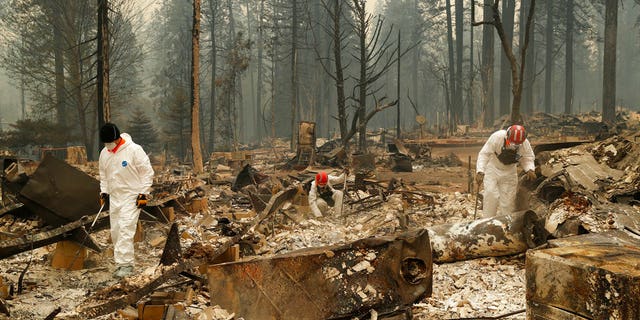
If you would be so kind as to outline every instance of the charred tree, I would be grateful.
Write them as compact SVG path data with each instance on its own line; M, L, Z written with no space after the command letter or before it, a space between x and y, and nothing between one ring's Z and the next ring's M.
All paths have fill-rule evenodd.
M200 141L200 118L199 79L199 71L200 65L199 58L200 50L199 46L201 0L193 0L193 15L192 38L191 80L191 142L193 165L194 173L199 174L203 172L203 166L202 153Z
M455 18L456 24L455 28L456 38L456 45L455 54L456 58L455 79L455 91L456 93L454 103L457 108L457 114L458 122L462 124L463 116L463 87L462 83L463 53L464 49L463 40L463 9L463 0L455 0Z
M482 94L481 100L482 106L481 119L480 123L489 127L492 124L495 117L494 109L494 43L495 35L494 27L489 24L483 24L482 56L481 68ZM483 16L488 17L493 15L491 4L491 0L484 0L483 11ZM472 21L475 21L475 17L472 12ZM475 5L472 5L472 10L475 10Z
M447 36L449 72L449 93L448 116L449 122L448 133L450 133L459 122L458 106L456 104L457 98L455 70L454 45L453 42L453 31L452 22L451 5L450 0L446 0L445 5L446 3L447 29Z
M264 137L265 131L262 127L262 122L264 115L262 111L262 96L264 89L264 72L263 68L264 48L264 27L263 22L265 14L265 0L260 0L260 7L258 23L257 53L257 81L256 104L255 125L256 135L259 137Z
M499 117L509 113L510 110L509 105L511 97L510 90L513 84L510 77L511 65L511 61L504 49L501 54L500 65L499 99ZM515 4L515 0L504 0L502 4L502 13L504 36L503 46L506 44L512 51L514 22Z
M553 5L554 1L548 0L546 2L546 8L547 12L546 19L545 35L546 39L545 64L545 82L544 109L546 113L552 113L552 91L553 69L553 51L555 46L554 41L554 29Z
M384 18L379 17L375 20L365 9L366 0L352 0L351 7L354 18L352 25L357 42L354 56L359 69L359 73L356 79L356 92L351 96L357 104L357 110L352 122L351 130L346 137L348 141L356 131L359 135L358 148L359 153L365 153L367 149L366 142L366 129L368 121L378 112L388 107L396 105L397 101L387 104L382 104L375 98L375 94L380 88L375 86L376 82L387 73L394 63L397 47L391 42L390 37L393 31L393 26L387 32L383 31ZM367 96L374 96L375 105L374 109L367 113Z
M215 132L216 114L217 110L216 105L217 100L216 99L217 92L216 87L217 55L217 42L216 31L218 11L219 5L218 0L209 0L209 8L212 16L209 18L210 30L211 51L210 54L211 63L210 90L210 111L209 115L210 119L209 128L209 138L208 148L212 153L215 149L215 139L216 135Z
M98 32L97 39L98 43L97 48L97 73L98 71L97 81L98 127L101 128L105 122L110 122L111 116L109 94L109 39L108 16L108 12L109 8L108 4L108 0L98 0Z
M336 101L338 113L337 119L339 128L342 146L346 147L349 140L347 137L348 132L346 104L344 66L343 68L342 58L345 40L348 35L342 27L343 26L344 2L340 0L330 0L332 1L322 0L322 6L329 17L329 25L324 28L331 38L331 43L333 59L333 69L324 63L324 59L319 59L326 74L334 81L336 90ZM320 56L320 53L316 51L316 55Z
M534 110L533 88L535 77L535 45L532 45L529 49L529 51L525 58L526 64L523 79L523 103L522 110L523 114L531 114ZM521 48L525 41L525 36L527 16L528 11L531 4L531 0L522 0L520 11L519 27L520 31L519 43ZM535 43L534 36L535 38L535 32L530 32L530 43ZM535 26L535 22L533 22Z
M566 0L566 32L565 45L566 49L565 58L565 103L564 114L571 114L573 111L573 98L574 86L573 79L574 81L573 68L573 50L574 20L574 0Z
M520 64L519 66L510 44L507 40L500 17L500 12L498 8L500 0L495 0L492 6L493 16L493 20L488 21L472 22L473 27L474 26L485 24L490 24L495 27L501 41L502 47L508 58L511 65L512 89L513 98L511 114L511 123L522 123L522 117L520 109L522 90L522 82L526 59L526 53L529 42L529 36L535 10L535 0L531 0L531 6L528 14L525 35L525 41L521 48ZM475 6L475 1L472 1L472 6Z
M614 125L616 114L615 110L616 98L616 61L617 39L617 32L618 0L606 0L605 19L605 32L604 47L603 70L603 95L602 118L603 122L610 126Z
M291 64L291 136L291 145L292 151L295 147L296 135L297 120L299 116L298 99L298 85L297 64L298 46L297 42L298 30L298 0L291 0L292 12L291 35L291 50L290 54Z

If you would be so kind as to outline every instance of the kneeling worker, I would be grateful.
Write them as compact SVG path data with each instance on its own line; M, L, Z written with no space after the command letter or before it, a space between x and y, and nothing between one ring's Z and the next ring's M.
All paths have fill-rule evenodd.
M339 217L342 213L343 192L332 187L333 184L343 183L346 178L346 173L344 173L339 176L328 175L326 172L322 171L316 175L315 180L311 183L311 187L309 192L308 201L312 211L315 217L320 217L326 214L329 208L330 207L334 207L335 213Z

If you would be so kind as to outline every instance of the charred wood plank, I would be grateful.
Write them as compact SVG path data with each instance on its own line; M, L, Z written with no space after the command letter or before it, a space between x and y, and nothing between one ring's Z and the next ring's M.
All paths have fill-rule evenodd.
M575 314L586 319L640 319L640 248L629 246L618 246L597 244L553 248L541 250L531 250L527 252L526 261L526 280L528 305L535 303ZM538 314L533 319L547 319L545 314Z
M173 223L168 234L164 249L161 256L160 264L166 266L173 264L179 261L182 253L180 242L180 238L178 232L178 227L177 223Z
M253 208L255 212L262 212L266 207L267 203L261 199L260 195L255 194L253 193L249 193L249 195L251 202Z
M18 238L7 240L0 242L0 260L19 253L28 251L64 240L72 240L80 244L85 245L93 249L98 247L93 240L83 241L82 240L86 231L80 228L90 226L95 215L87 217L86 216L81 219L51 230L44 231L31 235L24 235ZM92 232L104 229L108 226L109 220L109 216L99 218L93 228Z
M208 270L209 286L212 305L216 304L246 319L351 319L372 309L384 313L411 304L415 301L431 294L432 286L432 264L428 232L423 229L393 237L383 237L363 239L344 245L305 249L269 258L210 266Z
M14 210L16 210L24 206L24 204L17 202L19 203L13 203L0 209L0 217L4 216L6 214L10 213Z
M541 222L533 211L525 211L517 213L465 222L428 227L433 253L433 261L437 263L453 262L483 257L512 255L525 252L527 249L534 248L546 242L547 235Z

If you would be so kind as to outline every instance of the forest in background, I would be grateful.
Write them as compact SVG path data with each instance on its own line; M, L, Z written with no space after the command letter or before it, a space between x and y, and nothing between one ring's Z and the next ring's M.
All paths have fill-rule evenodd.
M398 130L398 105L400 132L416 129L416 115L427 118L427 128L436 133L446 133L457 124L492 127L493 121L511 112L513 99L511 69L494 25L478 24L472 28L472 22L489 21L491 6L497 2L505 39L518 59L524 42L528 9L535 3L522 83L521 110L524 119L533 112L570 113L604 110L604 104L637 110L640 105L638 83L640 71L640 1L594 0L587 1L477 0L473 9L471 1L378 0L372 10L365 10L366 0L202 0L199 61L200 137L204 154L217 150L230 150L245 144L256 144L272 137L292 138L299 121L316 121L317 136L324 137L354 134L361 129L352 123L355 116L363 119L378 106L387 107L370 118L366 129ZM0 67L14 89L0 88L0 125L3 132L0 142L4 147L84 145L97 155L97 10L99 1L63 0L7 0L0 2ZM134 139L151 151L165 149L180 159L189 157L191 130L191 65L193 14L192 0L160 0L143 5L134 0L108 0L111 120L133 135ZM614 64L606 63L605 27L607 23L617 28L613 43ZM614 81L604 81L607 66L613 69ZM13 114L16 122L2 122L6 115ZM607 8L617 16L607 19Z

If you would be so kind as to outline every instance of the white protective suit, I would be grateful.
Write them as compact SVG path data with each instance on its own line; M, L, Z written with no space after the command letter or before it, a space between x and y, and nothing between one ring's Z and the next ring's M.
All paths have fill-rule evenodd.
M109 151L106 147L101 150L99 160L100 188L101 192L109 194L109 210L112 241L114 245L114 260L117 265L134 265L134 245L133 240L140 211L136 204L138 194L150 194L154 173L148 157L141 146L133 142L129 134L123 133L119 136L125 141L115 152Z
M507 130L498 130L491 135L482 148L478 155L476 172L484 172L483 211L483 215L487 217L514 213L516 194L518 184L517 169L517 163L505 165L496 157L502 152L502 148L505 144L507 134ZM526 138L523 143L517 147L517 153L520 157L518 161L524 171L535 170L535 157L529 141Z
M326 214L329 208L329 204L322 198L315 180L311 184L311 185L308 197L308 202L315 217L321 217ZM343 183L346 178L344 173L336 178L336 176L328 175L328 179L327 188L331 198L334 203L333 205L336 215L339 216L342 214L342 210L343 192L332 187L332 184L336 184Z

